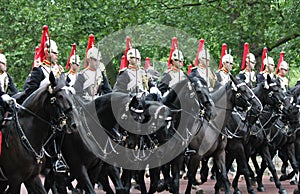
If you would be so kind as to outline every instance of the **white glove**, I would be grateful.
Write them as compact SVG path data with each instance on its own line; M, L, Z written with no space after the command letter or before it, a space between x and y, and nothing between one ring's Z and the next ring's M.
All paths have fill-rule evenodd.
M160 90L156 87L151 87L150 89L150 93L157 94L160 98L161 94Z
M3 94L1 97L3 101L9 104L10 103L14 101L14 98L11 97L7 94Z

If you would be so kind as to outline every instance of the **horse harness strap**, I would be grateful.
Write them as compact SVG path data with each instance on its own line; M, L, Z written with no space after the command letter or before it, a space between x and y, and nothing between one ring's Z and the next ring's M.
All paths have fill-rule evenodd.
M17 127L18 130L17 131L25 148L33 153L36 159L38 164L42 161L41 160L44 156L45 151L44 148L54 136L55 135L58 128L57 126L53 125L53 123L47 121L33 112L27 108L17 103L15 103L15 105L13 109L13 113ZM52 133L42 146L42 148L39 154L35 151L25 134L19 121L19 118L17 113L16 108L20 108L24 110L30 114L34 116L43 122L51 126L52 130ZM52 103L54 103L53 98L51 102Z

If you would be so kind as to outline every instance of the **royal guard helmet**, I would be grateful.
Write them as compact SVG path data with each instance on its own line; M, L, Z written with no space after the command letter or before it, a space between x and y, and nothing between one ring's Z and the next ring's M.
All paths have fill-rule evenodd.
M93 47L89 49L87 53L87 58L90 59L91 58L97 60L101 60L101 52L95 47Z
M289 68L289 66L287 62L286 61L282 61L280 64L280 67L278 68L288 70Z
M79 65L80 63L80 57L77 55L72 55L70 58L70 62L71 64L75 64Z
M274 64L274 59L272 57L268 57L263 60L263 64L266 66L267 65L274 65L275 63Z
M223 56L222 59L222 64L227 63L225 62L233 63L233 59L232 55L228 54L227 54Z
M171 60L178 60L182 62L184 59L182 52L179 50L177 49L173 51L172 55Z
M45 44L45 49L49 49L50 51L51 52L58 53L58 49L57 45L55 41L51 39L50 40L48 39Z
M133 48L131 49L127 52L127 60L128 60L133 57L136 58L141 59L141 56L139 51L138 50L138 49Z

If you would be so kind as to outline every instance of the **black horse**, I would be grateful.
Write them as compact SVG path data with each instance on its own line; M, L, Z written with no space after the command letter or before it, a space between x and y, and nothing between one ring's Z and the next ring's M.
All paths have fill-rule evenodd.
M242 139L233 138L234 144L231 143L227 150L231 150L230 153L239 153L236 155L232 154L228 155L231 156L227 158L227 168L229 168L235 158L237 159L238 167L237 173L233 181L233 186L236 194L240 192L237 186L239 177L242 172L245 177L248 193L255 193L251 185L249 175L254 179L254 174L248 164L248 161L251 154L253 155L252 160L257 163L255 159L256 154L253 154L254 150L258 151L262 155L264 162L268 162L268 166L274 177L275 183L277 187L281 193L285 193L286 191L281 185L278 179L275 168L272 162L272 156L271 156L268 144L274 139L276 134L278 135L278 129L266 131L265 127L266 128L273 126L277 118L277 114L272 116L273 113L278 112L282 112L285 102L283 94L280 88L280 84L277 80L273 81L267 78L266 82L258 84L254 91L265 107L274 107L271 109L264 109L260 115L259 123L263 123L258 127L257 127L256 123L245 122L242 118L235 117L235 122L230 122L228 127L233 131L238 127L237 124L240 123L245 123L241 126L243 126L247 132ZM263 190L262 179L262 171L258 167L258 165L255 165L258 176L258 183L259 185L258 190ZM271 137L267 137L268 133Z
M158 102L147 102L123 93L114 92L97 98L93 101L89 103L85 103L79 98L75 97L75 101L79 110L81 116L80 121L79 131L70 135L66 135L63 141L62 152L70 169L71 175L78 180L78 187L84 190L88 193L95 193L92 185L98 181L99 176L104 189L108 193L114 193L109 184L107 177L108 173L115 185L116 193L124 193L124 189L120 179L120 174L115 169L115 166L120 166L121 164L114 165L116 161L125 161L128 159L120 156L125 147L128 148L126 151L134 149L139 141L132 142L137 139L132 127L129 133L124 126L135 126L134 120L139 122L148 129L141 129L148 132L144 136L148 138L151 132L155 131L155 138L150 137L151 141L147 145L148 148L153 148L168 139L167 135L169 134L168 127L171 120L171 113L167 107ZM114 169L113 171L106 172L109 169ZM157 160L161 156L157 156Z
M2 131L3 135L2 148L2 153L0 158L1 174L1 183L0 192L3 193L7 185L9 186L9 192L13 194L18 194L22 183L24 182L29 192L34 193L41 193L46 194L46 192L39 177L40 171L44 163L44 146L52 141L54 133L71 133L75 131L77 126L75 118L77 113L73 108L73 104L68 91L65 86L64 78L62 77L58 80L55 79L52 73L50 73L50 83L48 86L40 88L27 98L22 105L14 106L13 111L12 119L8 119Z
M171 161L166 164L162 166L162 171L164 176L164 180L160 189L158 190L166 189L174 193L179 193L179 188L180 170L184 160L184 150L188 145L192 138L199 130L202 125L204 118L211 119L214 115L215 109L214 104L209 94L206 82L201 78L196 77L192 78L187 77L187 79L183 80L175 85L170 91L167 96L162 99L162 102L173 110L181 110L173 116L175 133L174 136L177 142L177 145L182 145L181 147L176 149L177 153L175 158L174 156ZM169 176L171 171L172 176L173 177Z
M251 130L250 129L260 114L251 114L242 115L238 112L234 112L231 116L231 118L226 127L231 131L232 138L228 139L228 143L226 149L228 153L230 153L226 159L226 166L228 171L232 163L235 158L237 162L238 174L242 173L245 177L248 193L256 193L252 187L250 180L250 172L248 166L248 160L246 155L245 150L247 151L247 148L243 148L249 139ZM259 99L262 103L263 106L267 104L273 106L275 106L278 102L277 98L279 100L281 95L279 92L277 83L272 82L270 78L263 82L258 84L254 89L254 93ZM234 179L234 180L232 185L235 193L239 193L238 185L238 178ZM277 97L275 96L280 95Z
M253 92L250 89L246 84L237 80L231 76L231 80L226 85L221 87L216 91L212 93L212 97L215 103L217 111L217 116L213 119L209 121L205 121L201 129L198 134L194 137L189 146L192 149L196 151L196 153L191 155L189 160L188 171L188 183L186 193L190 193L191 191L192 183L194 182L196 173L201 159L207 156L213 155L218 168L220 173L217 173L218 182L215 186L215 192L218 193L220 188L221 182L225 185L225 193L230 193L229 183L226 170L225 163L225 149L227 142L227 134L225 130L224 130L228 119L230 116L235 106L240 107L245 110L250 110L252 107L252 111L256 114L260 109L261 104L254 96Z

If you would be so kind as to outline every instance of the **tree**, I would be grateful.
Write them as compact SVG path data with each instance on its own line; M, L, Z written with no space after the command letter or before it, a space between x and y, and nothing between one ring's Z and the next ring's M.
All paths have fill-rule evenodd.
M43 25L48 25L51 38L57 42L60 51L59 62L64 66L68 58L72 43L76 42L78 53L82 59L84 58L88 35L94 33L96 43L113 33L139 25L145 24L169 26L195 36L195 46L199 39L204 38L207 46L216 64L218 64L222 44L226 43L235 59L235 72L241 63L244 42L250 43L250 51L256 55L258 63L257 70L259 66L263 47L268 47L269 55L275 59L275 64L279 57L280 51L285 51L285 59L291 66L290 75L293 79L292 84L299 78L299 45L300 19L299 2L295 0L286 1L282 0L275 1L263 0L250 0L244 1L240 0L224 1L210 0L198 1L192 0L175 2L170 0L156 1L149 0L145 1L137 0L126 1L122 0L100 1L51 0L47 1L3 0L1 4L0 43L3 53L7 55L8 63L8 70L14 78L18 88L21 89L32 65L35 48L39 44ZM164 60L168 57L171 40L165 40L165 46L160 47L141 45L136 41L135 43L141 51L143 59L149 57L158 64L163 64ZM107 70L109 79L113 83L118 70L122 54L121 53L108 62ZM179 40L181 48L191 45L192 40ZM124 50L126 33L123 40L118 40L119 47ZM192 63L194 61L189 59L184 64ZM145 37L151 41L154 37Z

